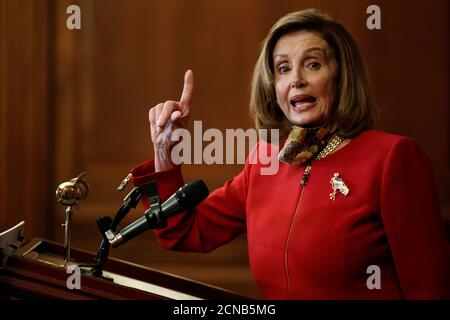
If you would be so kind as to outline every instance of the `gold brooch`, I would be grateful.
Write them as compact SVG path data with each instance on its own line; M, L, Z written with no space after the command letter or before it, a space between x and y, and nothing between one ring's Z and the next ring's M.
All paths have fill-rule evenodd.
M332 188L333 192L331 193L330 194L330 199L334 201L336 196L337 191L339 191L345 196L347 196L348 195L350 191L348 187L346 185L342 178L339 177L339 173L334 173L334 177L332 177L330 181Z

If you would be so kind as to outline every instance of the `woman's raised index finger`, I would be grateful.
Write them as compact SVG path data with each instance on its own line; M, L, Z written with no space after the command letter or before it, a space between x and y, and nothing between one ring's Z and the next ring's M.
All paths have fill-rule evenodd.
M183 112L186 107L189 109L192 101L193 92L194 88L194 76L192 70L188 70L185 74L184 81L184 85L183 90L180 101L180 104L183 110Z

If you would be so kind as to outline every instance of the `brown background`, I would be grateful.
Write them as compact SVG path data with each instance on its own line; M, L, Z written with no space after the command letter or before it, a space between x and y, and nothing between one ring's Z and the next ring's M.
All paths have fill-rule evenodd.
M54 192L58 184L85 171L92 190L74 217L73 244L94 251L101 238L94 221L97 216L113 215L125 196L115 191L117 185L133 166L152 156L147 117L148 109L161 101L180 98L184 70L194 69L196 83L191 120L203 120L203 128L248 128L252 125L247 112L249 82L260 44L269 29L278 18L291 11L312 7L326 11L351 31L367 59L380 110L376 128L413 137L428 154L433 164L444 218L450 219L449 43L449 4L448 0L416 1L324 1L240 0L230 1L189 0L78 0L0 0L0 231L10 227L22 219L26 220L28 238L36 236L62 241L63 235L60 225L64 217L64 208L55 202ZM246 238L242 237L208 255L168 252L157 247L149 232L114 251L110 255L244 293L254 297L261 297L248 269ZM202 178L212 190L241 170L241 165L189 165L184 168L185 179ZM77 3L81 8L81 30L69 31L66 27L66 7ZM366 9L371 3L381 6L381 30L368 30ZM130 213L127 222L143 214L139 208Z

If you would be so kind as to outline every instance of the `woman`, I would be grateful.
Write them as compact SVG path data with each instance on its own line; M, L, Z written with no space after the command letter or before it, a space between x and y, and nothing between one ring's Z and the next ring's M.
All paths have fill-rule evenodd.
M339 24L317 10L311 9L292 13L280 19L273 27L266 38L253 74L250 106L257 128L279 129L285 143L279 153L280 167L276 175L260 175L261 164L248 161L240 174L215 191L193 211L170 217L168 227L156 232L161 247L176 250L208 252L230 241L240 234L247 232L250 266L255 279L268 299L431 299L450 298L450 252L437 200L432 171L428 159L415 142L408 138L372 130L374 108L369 83L361 56L350 34ZM162 103L151 109L149 115L155 158L133 169L133 180L136 185L152 180L156 180L162 199L166 198L183 185L181 167L173 164L170 158L170 132L176 127L185 127L193 94L193 74L188 70L181 100ZM269 141L259 143L253 152L266 145Z

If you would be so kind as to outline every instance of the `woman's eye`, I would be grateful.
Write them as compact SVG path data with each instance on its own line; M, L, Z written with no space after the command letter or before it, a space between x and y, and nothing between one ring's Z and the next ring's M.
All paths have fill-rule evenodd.
M321 66L320 63L316 62L313 62L309 64L308 67L309 68L313 70L317 70L320 69Z
M279 73L285 73L289 71L289 68L286 66L282 66L278 68Z

